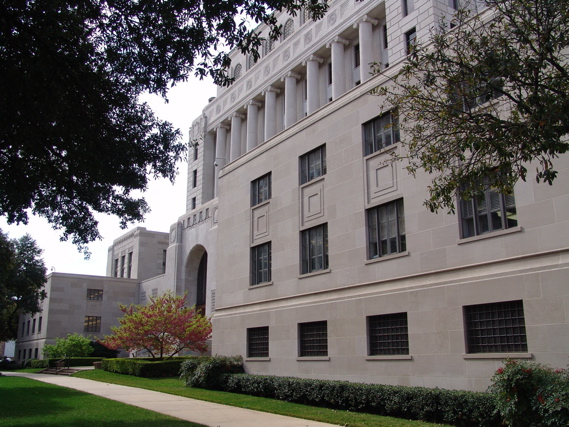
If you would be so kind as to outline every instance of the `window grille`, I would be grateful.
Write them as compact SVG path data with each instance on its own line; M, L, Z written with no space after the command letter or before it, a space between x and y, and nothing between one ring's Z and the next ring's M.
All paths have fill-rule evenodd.
M299 357L328 356L327 329L327 321L319 321L317 322L303 323L299 324L299 344L300 342Z
M103 290L101 289L87 289L87 300L95 301L99 301L103 299Z
M99 316L85 316L84 323L84 332L100 332L101 330L101 317Z
M269 357L269 327L265 326L266 327L247 328L247 357Z
M369 355L409 355L408 326L407 313L394 313L396 314L378 315L368 317Z
M467 340L467 353L474 353L528 352L525 324L523 302L519 301L512 301L468 306L464 307L465 324Z

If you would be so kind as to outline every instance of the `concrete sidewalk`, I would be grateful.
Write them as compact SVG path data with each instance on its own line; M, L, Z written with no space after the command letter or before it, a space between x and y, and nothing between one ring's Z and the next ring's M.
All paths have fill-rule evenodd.
M324 427L333 425L313 421L300 419L267 413L213 403L142 389L105 383L81 378L55 375L8 372L4 371L3 374L7 376L21 376L44 382L85 392L171 416L181 419L213 427Z

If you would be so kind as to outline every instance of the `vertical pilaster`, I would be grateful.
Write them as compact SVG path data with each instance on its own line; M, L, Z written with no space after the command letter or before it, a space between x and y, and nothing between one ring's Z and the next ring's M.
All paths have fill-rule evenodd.
M294 72L290 72L284 77L285 87L285 120L284 127L287 128L293 125L297 120L297 109L296 94L297 80L300 79L300 75Z
M214 162L217 166L215 176L215 196L218 196L218 186L219 172L222 167L227 163L227 159L225 146L227 137L227 131L228 127L222 124L217 127L216 132L216 150Z
M266 141L273 137L276 133L276 96L280 91L270 85L264 92L265 98L265 119L264 140Z
M345 84L344 61L344 46L348 45L348 41L340 37L336 37L326 46L331 48L332 78L332 98L336 99L345 92Z
M258 109L262 104L256 101L251 100L246 106L247 108L247 136L246 146L247 152L250 151L256 147L258 142L258 135L257 131L258 123Z
M373 26L379 22L375 19L371 18L366 15L362 19L361 21L354 25L354 28L357 24L359 33L360 57L360 80L362 83L371 77L371 67L370 65L373 61Z
M303 61L303 65L306 65L307 71L307 114L309 115L316 111L319 107L319 65L323 62L322 58L312 55L304 62Z
M241 154L241 131L243 115L238 113L234 113L231 117L231 122L230 145L230 161L233 161L238 158Z

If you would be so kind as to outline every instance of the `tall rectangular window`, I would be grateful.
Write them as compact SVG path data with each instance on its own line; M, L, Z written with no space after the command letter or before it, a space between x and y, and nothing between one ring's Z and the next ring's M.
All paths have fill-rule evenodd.
M85 316L84 323L84 332L100 332L101 330L101 317L99 316Z
M356 68L360 66L360 47L359 43L355 45L353 50L354 56L354 68Z
M120 271L120 278L125 277L125 271L126 273L125 267L126 269L126 264L125 259L126 261L126 256L124 255L121 256Z
M103 298L103 290L101 289L87 289L87 300L94 301L101 301Z
M408 328L407 313L396 313L392 314L369 316L368 320L369 355L409 355Z
M403 16L406 16L412 13L415 9L414 4L414 0L402 0L403 12Z
M38 359L38 348L35 348L34 351L34 359Z
M271 280L271 241L251 248L251 285L255 285L270 282Z
M197 169L192 171L192 188L195 188L197 185Z
M23 337L25 334L25 322L22 322L21 336Z
M198 159L198 148L195 144L193 148L193 159L194 161Z
M269 357L269 326L264 327L248 328L247 331L247 357L253 358L254 357Z
M34 318L32 322L32 334L35 334L36 324L36 319Z
M410 55L414 52L417 40L416 39L417 36L415 27L409 31L405 33L406 49L406 55Z
M502 194L492 187L488 187L482 194L469 200L460 198L461 236L465 238L484 234L499 230L511 228L518 225L515 198L513 194Z
M114 261L114 265L113 274L114 277L118 277L119 264L119 260L117 257Z
M400 135L397 114L389 112L368 122L363 125L364 139L364 151L366 156L378 151L400 141Z
M29 335L30 333L30 320L27 321L26 335Z
M38 320L38 333L41 333L42 327L42 317L40 316Z
M269 173L253 181L251 185L251 206L255 206L271 198L271 173Z
M322 270L328 269L328 247L327 224L324 224L305 230L301 232L301 273L304 274Z
M323 145L307 153L300 157L300 183L303 184L326 174L326 149L325 145Z
M524 315L523 300L465 306L464 312L467 346L467 353L489 353L522 352L528 352Z
M196 197L192 197L191 202L191 210L196 209L197 204L197 200Z
M162 265L162 274L165 274L166 270L167 256L167 250L163 250Z
M132 277L133 256L133 252L129 252L128 255L128 262L127 273L127 277L130 278Z
M317 321L319 322L301 323L298 325L299 337L299 357L328 356L327 327L327 321Z
M406 251L406 237L404 215L403 198L398 200L381 205L367 210L368 259L378 258L387 255Z

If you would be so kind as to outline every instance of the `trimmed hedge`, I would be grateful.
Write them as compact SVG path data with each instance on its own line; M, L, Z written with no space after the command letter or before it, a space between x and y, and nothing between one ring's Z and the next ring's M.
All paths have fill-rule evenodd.
M244 373L243 360L241 356L226 357L224 356L204 356L206 357L197 358L185 361L181 366L180 373L180 378L184 380L187 386L215 390L225 390L227 381L231 374L239 374Z
M501 426L501 419L496 409L495 397L488 393L483 393L414 387L394 386L345 382L243 374L228 375L224 391L239 393L320 407L381 415L407 419L464 426Z
M103 359L99 357L77 357L73 358L65 359L68 367L87 366L93 366L93 362L101 361ZM42 368L55 367L56 362L63 360L60 358L52 358L48 359L44 359L40 360L32 359L25 362L25 364L31 368Z
M164 377L176 377L179 375L181 364L188 359L199 358L203 356L188 356L184 357L178 357L166 360L157 360L149 358L126 358L106 359L102 360L102 369L110 372L149 378Z

